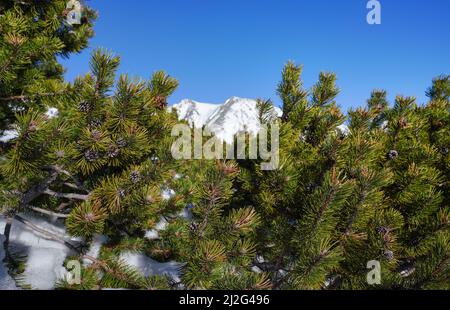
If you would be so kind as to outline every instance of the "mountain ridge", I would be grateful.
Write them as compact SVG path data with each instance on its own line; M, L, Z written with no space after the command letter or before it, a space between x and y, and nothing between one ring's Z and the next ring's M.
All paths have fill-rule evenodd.
M190 99L184 99L169 108L177 110L179 120L186 120L192 126L199 128L204 127L208 129L217 137L228 143L231 143L235 134L241 131L245 131L253 134L257 134L261 127L258 116L257 101L252 99L237 97L231 97L223 103L219 104L204 103ZM279 118L283 113L280 108L274 106L274 111Z

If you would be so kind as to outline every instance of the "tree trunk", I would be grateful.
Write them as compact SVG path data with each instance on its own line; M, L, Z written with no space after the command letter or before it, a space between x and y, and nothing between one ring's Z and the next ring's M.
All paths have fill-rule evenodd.
M7 220L4 231L5 240L4 243L5 251L6 251L9 244L10 234L12 224L13 220L13 217L8 217Z
M5 262L10 262L11 260L11 258L9 250L9 243L11 228L13 220L13 217L9 216L8 215L4 231L5 240L3 244L5 254L4 261ZM2 263L1 260L0 263Z

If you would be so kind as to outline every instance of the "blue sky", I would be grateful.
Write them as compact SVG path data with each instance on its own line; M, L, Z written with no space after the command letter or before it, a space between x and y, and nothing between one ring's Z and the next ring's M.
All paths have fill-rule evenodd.
M338 77L338 84L342 91L338 98L338 104L345 109L364 105L373 88L386 88L392 101L396 94L416 96L419 103L426 102L425 91L434 76L450 72L450 0L380 0L382 7L382 25L367 25L367 0L133 0L122 1L110 0L89 0L87 4L99 11L99 18L95 26L96 36L91 41L88 49L63 62L67 69L66 77L71 81L76 76L87 72L90 54L94 48L105 47L122 56L120 72L148 79L155 70L163 69L180 81L180 87L169 100L172 104L184 98L206 102L219 103L232 96L252 98L270 98L279 104L275 91L284 64L290 59L304 66L303 78L306 87L312 86L320 71L334 71Z

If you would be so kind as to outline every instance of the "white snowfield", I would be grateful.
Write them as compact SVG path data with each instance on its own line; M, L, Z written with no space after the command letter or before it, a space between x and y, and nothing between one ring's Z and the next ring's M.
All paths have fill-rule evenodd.
M29 285L34 289L38 289L45 290L54 288L55 283L65 271L63 264L65 259L72 252L63 244L55 241L49 240L30 229L18 221L14 221L10 233L10 248L14 251L20 251L20 254L26 255L26 266L25 271L21 276L22 282ZM43 218L21 215L21 216L40 228L66 238L70 240L65 231L61 223L52 223ZM0 232L3 233L5 224L5 218L0 216ZM0 289L3 289L2 271L0 271ZM6 267L0 259L0 270ZM4 236L0 235L0 239L4 240ZM3 242L1 246L3 251Z
M189 124L197 128L202 128L203 126L208 129L217 137L228 143L232 143L234 135L242 130L256 135L260 129L260 123L258 117L257 101L252 99L248 99L236 97L232 97L222 104L218 104L202 103L188 99L183 100L169 108L177 111L179 119L188 121ZM277 116L282 116L282 111L277 106L274 109Z
M47 290L54 289L58 279L62 279L67 275L67 271L63 265L65 261L69 256L78 254L65 245L59 242L47 239L18 221L14 221L12 227L10 234L10 249L16 250L20 250L20 253L26 255L26 265L25 272L19 276L22 284L30 285L32 289L43 290ZM121 256L129 265L134 267L144 275L167 275L175 281L179 281L180 275L180 269L183 264L173 261L164 263L160 263L140 253L131 253L125 252ZM36 226L57 235L63 237L68 241L74 244L80 239L69 237L61 221L55 222L42 217L24 215L20 215ZM4 217L0 216L0 290L13 290L20 289L8 273L6 266L3 260L5 256L3 244L5 238L3 234L6 221ZM107 241L107 237L100 235L95 237L87 254L96 258L98 257L101 247ZM91 263L84 261L85 266Z
M0 286L0 290L13 290L17 289L15 282L9 275L7 270L3 263L3 259L5 258L5 254L3 246L3 243L5 239L4 235L0 235Z
M33 289L44 290L54 289L57 281L67 276L67 271L63 265L65 261L69 256L78 254L62 243L51 240L15 220L12 226L10 234L10 249L25 255L26 263L25 272L20 275L21 283L29 286ZM177 283L180 278L180 269L182 264L175 261L160 263L140 253L123 253L121 257L129 264L146 276L151 275L167 275ZM44 217L27 215L20 215L34 225L44 230L61 237L75 245L80 239L70 237L65 230L63 222ZM5 257L3 243L5 239L3 234L7 220L0 214L0 290L11 290L20 289L13 278L9 274L6 266L3 261ZM87 253L91 257L98 258L101 248L109 239L103 235L96 235ZM152 231L147 232L147 238L158 238L158 232L165 229L168 224L163 218ZM162 199L169 199L176 193L171 189L166 189L162 191ZM185 210L178 215L189 219L190 213ZM83 260L84 265L89 265L93 262L88 260Z

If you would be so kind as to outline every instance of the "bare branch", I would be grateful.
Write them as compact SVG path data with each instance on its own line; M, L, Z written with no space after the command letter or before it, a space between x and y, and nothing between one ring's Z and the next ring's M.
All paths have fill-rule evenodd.
M62 92L57 92L55 93L44 93L29 95L20 95L7 97L1 98L0 97L0 101L19 101L17 100L23 101L34 98L43 97L50 97L60 95L64 93Z
M53 165L49 168L57 172L65 175L69 177L76 183L77 189L82 190L86 192L90 192L89 191L85 189L81 181L76 178L73 174L68 171L57 165Z
M42 182L36 186L27 191L22 197L20 202L21 206L27 206L32 201L36 198L40 196L50 185L52 183L57 179L59 172L55 171L51 173L49 177Z
M73 183L65 182L64 185L66 185L66 186L71 188L74 189L81 190L85 190L81 188L77 185Z
M70 216L67 214L58 213L43 209L36 207L28 206L30 209L36 212L48 215L53 217L60 218L67 218Z
M64 237L48 231L39 227L27 220L15 214L14 219L20 222L26 226L39 233L43 238L54 241L59 242L76 251L76 252L80 252L79 248L72 244Z
M84 201L88 200L89 196L90 195L85 195L73 193L62 193L56 192L52 190L48 189L47 189L42 192L44 194L45 194L59 198L62 198L80 200Z
M68 201L70 202L62 202L57 208L58 211L60 211L73 204L73 201Z

